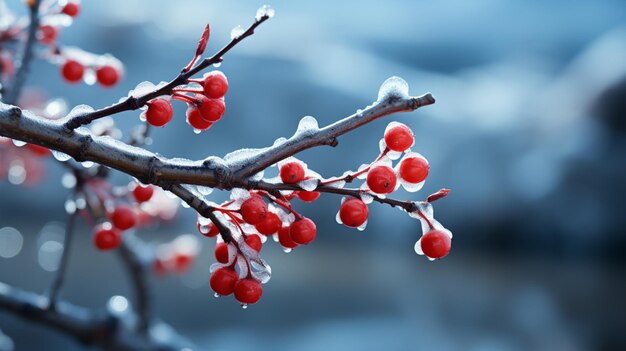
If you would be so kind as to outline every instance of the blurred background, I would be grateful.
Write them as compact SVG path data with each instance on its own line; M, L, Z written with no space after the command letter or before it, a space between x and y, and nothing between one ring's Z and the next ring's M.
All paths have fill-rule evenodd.
M312 115L324 126L374 102L379 86L388 76L399 75L410 84L412 96L431 91L438 100L433 106L377 121L343 137L335 149L324 147L302 153L300 157L323 176L336 175L374 159L386 124L393 119L410 125L417 135L414 149L429 159L432 170L423 190L417 194L399 193L398 197L420 200L443 186L453 189L449 197L435 204L436 218L455 233L450 256L435 263L415 254L412 247L420 235L419 223L398 210L373 204L367 230L361 233L334 223L340 198L328 195L301 209L318 223L319 238L310 246L285 255L277 245L265 245L264 256L274 270L260 303L243 311L232 298L214 299L208 283L214 240L201 240L203 250L191 271L182 276L154 280L157 315L206 350L626 350L626 236L626 179L626 2L619 0L549 1L495 0L473 1L274 1L277 15L258 29L256 34L229 53L220 69L227 74L230 83L225 117L208 132L196 136L185 123L183 105L178 103L173 123L154 132L150 149L170 157L203 158L211 154L222 156L236 148L269 146L277 137L292 135L301 116ZM65 97L70 106L84 103L99 108L116 101L140 82L170 80L189 60L206 21L213 26L208 54L227 43L232 27L251 24L260 1L86 1L75 24L61 33L59 42L99 53L111 53L125 63L125 79L113 89L63 83L56 66L37 61L28 84L53 97ZM59 248L43 247L41 237L61 233L67 192L61 185L63 170L50 160L45 180L36 187L17 187L4 180L0 185L0 243L12 242L13 251L0 248L0 281L42 293L50 282ZM72 254L64 298L83 306L102 307L112 295L129 295L129 282L116 254L95 252L88 227L83 222ZM12 338L17 350L80 350L82 346L62 335L0 312L0 330ZM139 235L151 241L170 240L179 233L195 233L195 213L182 208L177 222ZM138 112L115 117L126 131L138 122ZM19 10L24 3L8 0L9 7ZM212 195L216 202L229 194L216 193ZM123 185L129 178L118 175L116 181Z

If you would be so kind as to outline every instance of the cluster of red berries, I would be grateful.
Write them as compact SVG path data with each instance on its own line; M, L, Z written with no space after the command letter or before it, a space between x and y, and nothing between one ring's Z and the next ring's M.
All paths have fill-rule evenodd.
M83 79L88 70L92 70L95 74L96 80L103 87L108 88L113 86L118 83L122 75L122 70L120 66L112 63L90 65L86 65L74 59L66 59L61 68L61 74L65 81L72 84L79 82Z
M189 79L188 82L194 84L199 84L200 88L194 88L189 86L181 87L174 89L171 98L185 102L188 106L186 113L187 123L192 126L195 130L200 131L207 130L224 115L226 109L224 97L228 89L228 81L225 75L219 71L213 71L204 75L203 79ZM145 112L146 121L152 125L157 127L161 127L168 123L173 118L173 111L170 96L166 97L160 97L152 100L147 103L148 108Z
M94 245L101 250L110 250L118 248L121 244L121 236L124 231L137 226L141 220L136 210L136 206L151 199L155 190L151 185L145 186L136 183L131 193L136 205L123 203L118 205L109 213L108 220L97 225L94 229Z
M156 249L155 256L153 263L153 268L157 275L163 276L169 273L178 274L183 273L189 269L197 256L199 250L199 246L196 238L188 234L185 234L178 237L171 242L158 245Z

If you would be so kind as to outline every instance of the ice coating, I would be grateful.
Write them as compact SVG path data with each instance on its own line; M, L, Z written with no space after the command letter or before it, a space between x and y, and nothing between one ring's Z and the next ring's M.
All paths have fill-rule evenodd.
M239 38L245 31L243 27L240 25L238 25L232 29L230 34L230 38L233 39Z
M298 183L298 186L307 191L313 191L318 187L319 181L318 179L314 178L308 178L310 179L305 179L305 180Z
M74 107L68 114L66 118L71 119L75 117L84 115L90 113L94 111L94 108L88 105L82 104Z
M266 283L270 280L271 276L271 268L264 260L260 259L257 261L250 261L250 272L253 278L257 280L262 284Z
M271 18L275 15L275 11L271 6L267 5L263 5L257 10L255 18L258 21L265 17Z
M317 121L314 117L310 116L305 116L300 120L297 128L296 135L306 134L304 133L310 134L315 132L320 129Z
M381 102L389 99L396 98L405 98L409 97L409 88L408 84L405 80L401 78L396 76L392 76L383 82L379 89L378 95L377 102Z
M71 157L70 155L55 150L51 150L53 157L57 160L61 162L63 162L67 161L72 158Z
M197 185L196 188L199 194L206 196L210 195L213 191L214 189L210 187Z
M360 197L362 201L366 204L368 204L372 203L374 198L373 195L367 192L360 192Z

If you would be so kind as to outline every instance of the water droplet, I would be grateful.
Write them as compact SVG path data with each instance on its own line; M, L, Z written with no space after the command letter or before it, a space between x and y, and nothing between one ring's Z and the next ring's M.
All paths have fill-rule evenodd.
M83 161L85 162L81 162L81 165L85 168L90 168L94 166L94 162L90 161Z
M299 122L296 133L299 134L308 132L309 133L315 131L319 129L319 126L317 121L314 117L310 116L304 116Z
M12 140L13 144L18 147L21 147L25 145L27 143L19 140L13 139Z
M364 231L366 228L368 221L367 219L365 222L358 227L357 226L357 230L362 231Z
M217 298L221 297L221 295L217 293L214 293L214 297Z
M271 6L267 5L263 5L257 10L255 18L258 21L265 17L271 18L275 15L275 11Z
M370 193L364 192L360 192L360 196L362 201L366 204L368 204L372 203L374 198Z
M283 252L285 253L289 253L293 251L292 250L291 248L283 248Z
M307 191L313 191L318 187L319 181L319 180L315 178L311 178L300 182L298 184L301 188Z
M235 39L240 37L245 31L243 27L240 25L238 25L232 29L230 35L231 39Z
M193 133L198 134L199 134L203 131L202 130L194 128L193 131Z
M405 98L409 96L409 87L407 82L401 78L396 76L392 76L383 82L379 90L378 95L377 102L381 102L388 99L393 98Z
M248 308L248 304L241 304L241 308L243 309L247 309Z
M55 150L51 150L52 154L54 157L56 159L61 162L64 162L70 159L72 157L67 154Z
M222 65L222 62L217 62L213 64L213 67L218 68Z

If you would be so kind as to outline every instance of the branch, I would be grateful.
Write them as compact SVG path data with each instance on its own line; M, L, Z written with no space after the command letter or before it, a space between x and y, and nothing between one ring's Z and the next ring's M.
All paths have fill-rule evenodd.
M149 330L151 319L151 298L148 281L148 271L152 261L150 251L145 244L132 234L128 233L123 236L123 242L120 251L121 257L126 266L130 276L135 294L136 311L138 316L137 331L144 334Z
M123 351L178 351L191 346L189 341L185 340L167 325L162 323L153 326L148 335L141 335L136 333L128 327L129 316L117 314L107 311L95 311L65 302L59 301L55 310L48 309L49 302L46 297L33 293L14 288L0 282L0 310L20 317L58 330L76 339L86 345L93 345L102 347L108 350Z
M95 120L104 117L112 115L125 111L136 110L142 107L149 101L157 97L165 95L171 95L174 88L180 85L187 83L189 78L206 68L212 65L223 61L223 56L244 39L253 34L255 29L262 23L269 19L269 16L262 16L254 21L254 22L244 33L239 36L234 38L225 46L210 58L206 58L193 68L187 71L183 70L179 75L164 86L152 92L140 97L129 97L120 102L105 108L89 113L75 117L66 121L65 128L71 130L90 123Z
M70 252L71 244L73 240L76 220L78 216L78 211L76 211L69 215L66 226L63 248L63 251L60 263L52 283L50 287L48 295L49 309L55 309L55 305L57 301L60 290L62 288L67 270Z
M39 28L39 16L40 0L35 0L29 3L30 18L30 22L27 35L21 55L17 61L16 73L12 82L12 86L8 89L3 98L4 103L15 104L19 97L24 84L30 70L30 66L33 56L33 51L36 40L36 35Z
M296 132L292 137L281 143L261 150L251 157L229 163L234 179L243 180L253 175L279 161L310 148L323 145L337 146L337 137L350 131L387 115L399 112L413 111L423 106L433 104L435 100L431 93L416 97L389 97L382 101L374 103L363 110L325 127L320 129L310 129L303 132Z
M181 185L172 185L168 190L170 191L197 211L197 213L206 218L209 218L218 229L223 240L227 243L231 242L233 239L229 228L228 228L214 215L215 208L209 205L200 197L194 194L183 186Z

